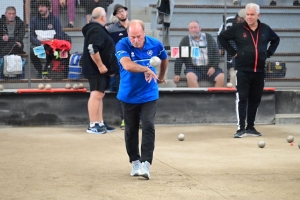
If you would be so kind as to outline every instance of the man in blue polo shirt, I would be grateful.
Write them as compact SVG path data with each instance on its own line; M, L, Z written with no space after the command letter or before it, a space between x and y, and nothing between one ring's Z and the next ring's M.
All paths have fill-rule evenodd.
M116 56L119 63L121 80L117 97L122 103L124 113L125 127L125 139L127 154L132 165L131 176L142 176L149 180L150 177L150 166L152 163L154 147L155 133L154 121L156 110L156 102L159 97L158 84L165 82L164 78L168 64L167 52L165 50L162 43L156 39L145 35L145 30L143 22L140 20L133 20L129 22L127 31L128 33L128 37L121 39L116 46ZM156 76L156 69L152 66L150 66L150 59L155 55L161 59L160 71ZM139 152L139 124L140 118L143 124L142 133L141 155Z

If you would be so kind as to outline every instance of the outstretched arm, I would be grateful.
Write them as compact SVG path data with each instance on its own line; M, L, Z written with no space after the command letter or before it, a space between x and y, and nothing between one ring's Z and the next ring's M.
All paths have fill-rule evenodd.
M143 66L138 64L134 62L128 57L122 57L120 60L120 62L125 70L132 72L137 72L135 73L144 72L146 78L145 78L147 82L151 82L152 78L153 79L156 81L158 77L157 76L151 69L146 66Z

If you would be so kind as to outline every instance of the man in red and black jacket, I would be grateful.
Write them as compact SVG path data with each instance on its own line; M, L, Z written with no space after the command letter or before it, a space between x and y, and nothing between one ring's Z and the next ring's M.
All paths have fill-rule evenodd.
M241 138L248 135L255 136L261 136L262 134L257 131L254 127L255 118L262 96L264 85L264 77L265 73L264 71L266 59L273 55L279 44L280 40L279 36L267 25L259 21L260 13L260 8L258 4L250 3L245 6L246 12L246 22L234 25L232 28L221 33L218 37L219 42L227 52L235 58L236 63L235 67L236 73L236 85L237 91L236 96L238 124L237 132L234 134L234 138ZM229 40L232 40L236 43L237 51L230 45ZM247 128L245 123L246 117L247 115Z

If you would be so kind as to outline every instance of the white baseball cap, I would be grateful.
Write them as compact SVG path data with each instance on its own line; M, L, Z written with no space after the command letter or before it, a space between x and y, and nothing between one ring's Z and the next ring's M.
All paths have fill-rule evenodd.
M238 16L245 19L246 17L246 9L242 9L238 12Z

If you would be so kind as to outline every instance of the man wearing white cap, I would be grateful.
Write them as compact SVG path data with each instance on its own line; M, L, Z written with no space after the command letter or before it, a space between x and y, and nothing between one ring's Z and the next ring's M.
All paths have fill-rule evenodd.
M246 10L244 9L239 10L239 11L237 15L228 17L226 19L226 24L223 23L219 29L218 33L216 34L218 35L223 31L228 29L232 27L234 24L238 23L242 23L245 21L246 15ZM231 86L235 87L235 80L236 82L235 75L234 64L235 64L233 56L232 56L229 54L227 54L227 68L229 72L229 82L233 85ZM220 44L218 39L217 41L220 55L224 55L224 50L222 46ZM231 45L235 48L236 48L236 46L234 42L232 41L230 41Z

